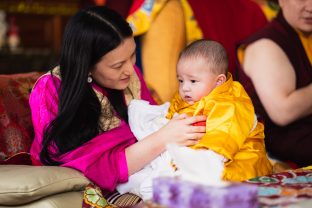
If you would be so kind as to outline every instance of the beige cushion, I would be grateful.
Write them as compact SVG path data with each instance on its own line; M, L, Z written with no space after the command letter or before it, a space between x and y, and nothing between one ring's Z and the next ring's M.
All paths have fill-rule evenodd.
M82 206L83 197L83 193L81 190L80 192L76 191L72 191L70 192L66 192L54 195L48 196L36 201L21 205L14 206L10 206L4 205L5 206L0 205L0 208L51 208L81 208Z
M48 166L38 166L16 165L0 165L0 205L16 205L23 204L54 194L70 191L76 191L83 190L88 183L89 185L89 180L82 175L79 171L69 168L62 167Z

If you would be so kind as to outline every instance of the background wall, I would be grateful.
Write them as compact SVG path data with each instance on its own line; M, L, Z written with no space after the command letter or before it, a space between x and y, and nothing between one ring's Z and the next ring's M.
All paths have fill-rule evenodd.
M6 29L5 35L3 38L3 44L0 48L0 74L6 73L6 74L19 72L36 71L45 71L50 69L57 62L57 58L60 52L61 41L64 28L70 16L77 12L83 5L82 1L74 0L0 0L0 10L4 16L6 27L0 24L0 32L2 29L2 33ZM16 48L11 48L11 42L12 36L16 36L18 44Z

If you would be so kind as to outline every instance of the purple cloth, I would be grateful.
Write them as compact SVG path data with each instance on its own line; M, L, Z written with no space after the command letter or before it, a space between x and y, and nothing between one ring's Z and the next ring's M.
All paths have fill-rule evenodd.
M59 161L63 162L62 166L74 168L80 171L88 178L104 190L113 191L118 183L126 182L128 179L128 170L125 152L125 148L134 143L136 139L133 135L128 125L124 120L119 126L109 131L102 133L79 147L61 156ZM29 102L31 107L33 126L34 126L35 136L31 149L31 154L34 159L34 163L41 164L39 155L41 150L42 137L44 128L54 119L57 114L58 97L55 85L56 84L58 88L61 82L57 77L46 74L38 80L31 93ZM156 104L149 92L137 67L134 68L139 78L141 86L141 98L148 101L152 104Z
M227 186L223 187L205 186L203 185L168 177L154 179L153 184L153 202L172 208L204 208L208 207L229 208L254 208L258 207L258 186L242 183L232 183Z

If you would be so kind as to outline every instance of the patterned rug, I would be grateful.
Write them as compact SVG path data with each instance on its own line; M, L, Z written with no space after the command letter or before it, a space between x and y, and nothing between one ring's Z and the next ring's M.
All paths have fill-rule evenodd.
M277 173L271 175L258 177L248 180L247 183L255 184L259 186L259 201L262 207L283 207L301 202L308 199L312 199L312 166L310 166L305 168L293 170L288 170L283 172Z

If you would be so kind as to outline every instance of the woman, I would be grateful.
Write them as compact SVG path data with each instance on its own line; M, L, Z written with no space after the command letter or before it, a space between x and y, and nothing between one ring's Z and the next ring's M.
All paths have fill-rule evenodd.
M127 182L128 176L138 171L164 151L166 143L177 143L181 145L193 145L202 137L206 127L191 126L193 123L205 120L204 116L190 117L182 115L174 119L158 131L148 136L138 143L128 127L127 104L133 99L143 99L154 103L138 70L135 66L135 43L132 35L132 31L127 22L115 12L105 7L93 7L77 13L69 22L65 30L59 67L55 68L40 78L34 87L30 96L30 103L35 133L35 138L31 148L34 164L53 165L59 165L77 169L103 189L109 191L113 191L118 183Z

